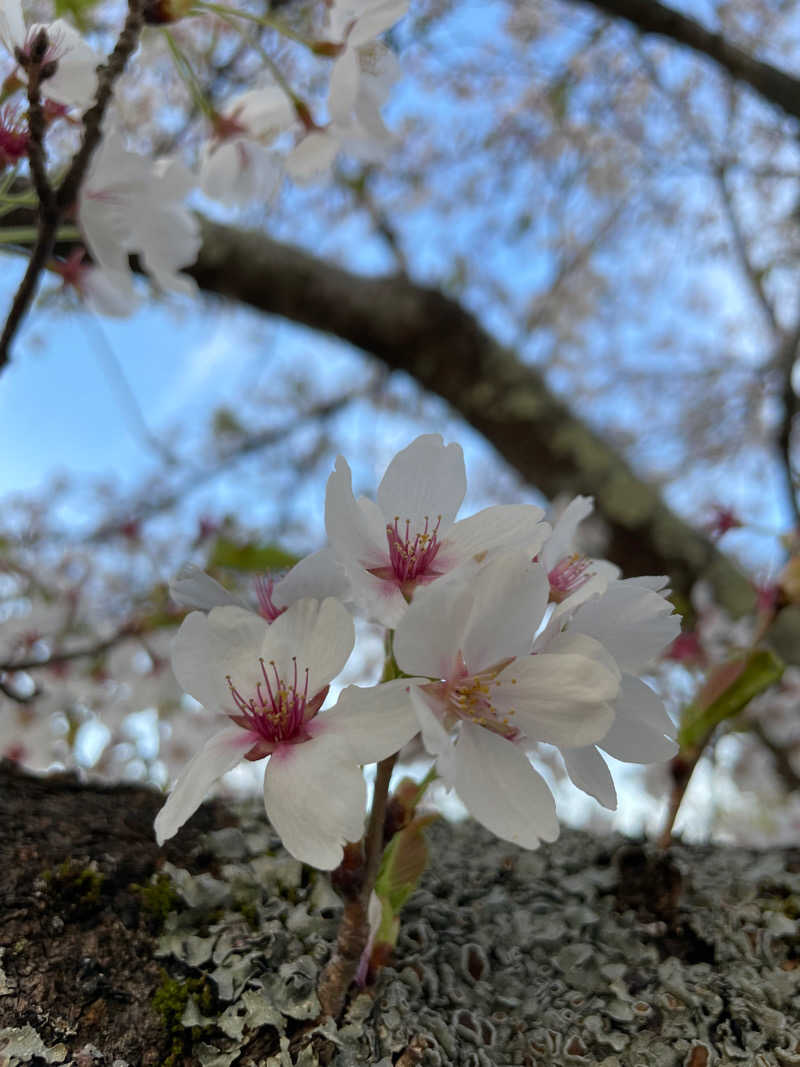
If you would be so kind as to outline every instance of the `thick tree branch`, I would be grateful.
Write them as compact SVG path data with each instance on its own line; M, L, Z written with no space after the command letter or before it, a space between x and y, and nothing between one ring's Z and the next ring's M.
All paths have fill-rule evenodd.
M568 0L572 3L587 4L609 15L626 20L638 28L642 33L663 36L684 45L711 59L735 80L745 83L765 99L795 118L800 118L800 80L775 66L757 59L742 48L732 43L720 34L710 31L700 22L654 0Z
M551 392L539 372L494 340L467 309L438 291L418 285L403 276L365 278L255 232L246 232L203 220L203 249L191 272L202 289L339 337L395 369L410 374L422 387L444 398L499 451L524 479L551 497L564 492L593 494L611 532L609 555L629 573L669 573L674 587L684 595L701 575L712 581L718 601L736 616L753 608L754 596L749 580L708 540L668 509L657 490L647 485L601 436L579 419Z

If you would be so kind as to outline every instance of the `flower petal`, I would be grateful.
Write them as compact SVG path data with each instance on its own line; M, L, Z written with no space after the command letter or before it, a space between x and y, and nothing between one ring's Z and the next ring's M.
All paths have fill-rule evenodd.
M619 760L635 763L656 763L672 758L678 751L678 746L674 740L675 726L666 711L661 698L640 679L624 674L619 697L616 704L616 717L608 732L599 743L601 748Z
M308 597L322 600L331 596L343 601L348 595L349 585L344 568L337 561L333 548L327 547L313 553L301 560L281 579L275 585L272 598L277 606L285 607L297 600Z
M524 752L512 743L487 730L469 723L464 723L456 746L455 761L455 789L472 816L499 837L529 849L537 848L541 840L553 841L558 837L559 829L553 797L543 778L531 766Z
M466 473L461 445L454 443L445 446L439 434L420 435L392 459L378 488L377 501L387 521L392 522L397 515L402 523L407 520L421 532L426 519L434 526L440 516L442 521L441 532L452 523L466 493Z
M376 762L396 753L419 732L419 725L410 693L410 687L416 683L417 679L400 679L367 688L350 686L343 690L335 706L322 714L309 725L315 734L319 730L331 735L335 735L355 762L364 764Z
M545 569L540 564L531 562L527 549L518 549L497 556L478 571L471 582L473 605L467 628L460 646L469 672L476 673L509 657L526 655L531 651L534 635L544 617L549 595L549 583Z
M618 694L619 679L604 663L581 654L561 653L539 653L515 660L498 675L496 688L492 689L491 699L500 717L507 716L532 741L544 741L563 746L579 747L597 742L606 734L614 718L612 702Z
M337 459L334 472L329 476L326 492L325 518L328 537L337 558L345 567L348 573L354 568L377 567L382 565L388 556L385 528L383 521L377 529L371 515L357 502L352 491L352 476L350 467L341 455Z
M456 755L454 741L428 703L425 695L417 686L412 686L410 692L425 749L432 755L436 756L436 765L439 776L449 788L453 787L455 780L455 761Z
M674 607L663 595L637 579L627 579L612 582L604 594L583 604L578 610L569 625L569 631L584 633L598 640L607 648L622 670L634 674L638 673L656 658L673 641L680 631L680 617L672 613Z
M354 109L358 92L360 69L356 48L346 48L334 63L331 73L328 100L329 111L332 118L342 122L346 121L351 115Z
M448 557L455 556L458 562L496 550L523 546L530 551L531 560L538 552L551 527L541 521L543 514L542 509L532 505L490 506L465 519L459 520L447 531L445 544L442 550Z
M313 696L330 683L342 670L352 651L355 640L355 631L352 617L338 600L330 597L323 601L306 598L296 601L266 629L260 654L267 663L274 661L280 677L286 682L292 678L295 661L299 672L308 669L308 693Z
M155 822L156 839L159 845L174 835L200 805L214 782L237 764L254 744L254 736L238 727L230 727L211 737L204 746L186 766L179 777L166 802L157 815Z
M0 7L0 39L13 59L16 48L25 44L26 32L21 0L2 0Z
M342 860L342 847L345 842L359 840L363 833L366 804L366 784L361 769L355 762L342 759L336 748L323 737L299 744L280 746L271 756L264 778L264 799L268 817L289 852L299 860L321 869L334 869Z
M465 636L474 604L472 591L460 582L440 580L427 587L417 590L411 603L395 632L393 649L397 664L405 673L447 680L454 672L459 651L463 648Z
M579 748L564 748L560 750L568 775L575 786L593 797L602 805L610 810L617 810L617 795L613 780L605 760L593 745Z
M172 651L172 665L175 676L182 687L209 710L230 710L232 702L226 679L229 675L237 687L246 697L251 695L262 676L259 659L269 626L260 616L237 606L214 607L207 615L195 611L185 618L173 642Z
M577 496L568 504L554 524L551 536L544 544L541 555L542 561L549 572L560 560L572 552L578 525L593 512L593 497Z
M215 607L228 605L245 606L232 593L194 564L185 564L176 577L169 582L170 597L178 606L203 611L209 611Z

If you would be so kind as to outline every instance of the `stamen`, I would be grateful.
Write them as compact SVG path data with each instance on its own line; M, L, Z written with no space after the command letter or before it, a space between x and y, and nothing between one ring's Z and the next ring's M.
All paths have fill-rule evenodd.
M256 596L259 604L259 614L269 622L272 622L287 610L286 606L282 607L276 606L273 599L274 585L274 580L268 576L258 576L255 581Z
M255 733L268 745L305 740L307 736L304 724L319 710L327 688L310 700L308 696L309 680L309 669L305 668L303 678L295 657L293 657L292 683L288 683L280 677L276 663L271 660L268 664L260 657L261 679L256 682L254 696L245 699L228 674L226 680L236 712L230 716L239 725Z
M564 558L549 572L550 592L550 600L556 603L561 603L570 595L580 588L593 576L594 572L589 569L591 562L588 558L574 554Z

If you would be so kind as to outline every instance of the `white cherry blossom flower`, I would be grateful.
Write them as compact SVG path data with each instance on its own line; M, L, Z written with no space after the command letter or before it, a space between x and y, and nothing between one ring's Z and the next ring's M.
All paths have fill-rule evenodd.
M321 602L307 598L296 602L270 625L256 614L235 606L214 607L207 616L195 611L184 620L173 646L173 668L180 684L205 707L227 716L235 724L212 736L183 771L155 822L158 843L174 835L200 804L212 784L241 760L269 758L263 783L266 812L289 852L301 861L329 870L340 863L343 843L362 837L367 788L359 765L381 759L398 748L396 704L408 702L406 681L384 687L384 700L379 710L360 702L358 694L345 690L336 708L318 715L333 678L342 670L354 644L354 629L351 617L338 601L330 598Z
M277 193L284 173L281 157L269 146L280 133L290 128L297 119L293 103L279 86L267 86L240 94L230 100L216 118L213 137L204 145L200 173L200 186L207 196L229 206L256 202L269 203Z
M677 753L676 731L660 697L639 677L672 642L680 631L680 619L665 595L666 577L641 577L610 582L605 592L579 606L568 622L560 639L584 635L600 643L613 658L622 673L619 695L614 705L615 719L609 730L596 746L583 747L575 742L559 746L568 774L575 785L612 810L616 807L616 794L610 772L600 750L624 762L653 763L669 759ZM550 649L547 635L537 638L537 647Z
M555 840L558 830L554 800L542 777L531 767L527 753L538 742L586 746L605 736L612 722L621 673L599 642L583 635L557 637L546 652L531 654L533 637L547 609L549 586L546 570L522 551L501 554L465 580L456 577L418 592L395 633L394 652L398 666L406 673L431 678L427 684L411 684L410 692L426 748L436 756L438 773L456 792L474 817L498 836L531 849L542 840Z
M344 602L348 592L348 583L344 569L337 562L331 548L324 548L302 559L276 582L268 577L257 578L255 591L260 613L269 623L283 613L291 603L303 598L325 599L331 596ZM250 606L244 599L236 596L194 564L187 564L169 584L171 597L179 606L208 612L216 606L235 605L246 609Z
M147 272L162 289L192 293L195 287L193 281L178 269L194 262L201 242L198 222L184 201L194 186L194 178L179 160L159 160L154 163L126 149L120 134L107 131L93 159L79 197L78 223L96 264L113 278L130 277L129 254L138 253Z
M353 497L351 469L341 455L328 482L326 498L326 525L330 544L350 581L352 599L371 619L393 629L403 616L416 590L474 560L482 562L497 550L524 545L532 558L539 550L550 528L541 522L542 510L533 506L492 506L458 522L454 520L467 489L462 449L456 443L445 446L440 435L422 435L392 459L377 490L377 502Z
M87 108L94 96L97 81L96 68L102 61L102 57L84 41L76 29L62 18L48 24L33 24L26 29L21 0L0 0L0 41L12 57L17 58L17 52L26 53L35 35L41 28L47 32L49 48L44 61L56 63L55 73L43 82L43 95L59 103L82 108ZM24 78L24 70L19 72Z

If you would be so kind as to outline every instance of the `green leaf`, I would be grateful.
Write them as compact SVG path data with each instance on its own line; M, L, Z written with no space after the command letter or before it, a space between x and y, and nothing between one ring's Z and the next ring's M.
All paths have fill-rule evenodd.
M99 0L54 0L54 9L56 17L63 17L68 16L75 24L80 31L84 33L90 28L90 21L86 16L97 4Z
M777 655L770 650L763 649L743 654L713 670L697 699L684 710L678 738L682 750L701 746L709 734L722 722L739 714L753 698L759 695L781 678L785 666Z
M264 572L274 570L284 570L293 566L299 561L297 556L289 553L274 544L260 545L252 543L240 544L221 535L214 544L208 563L209 568L218 567L226 567L245 572Z
M378 877L376 881L375 892L382 905L382 919L374 940L376 946L395 946L399 930L399 913L415 889L427 866L429 854L423 831L439 815L429 814L414 819L394 836L384 852Z

